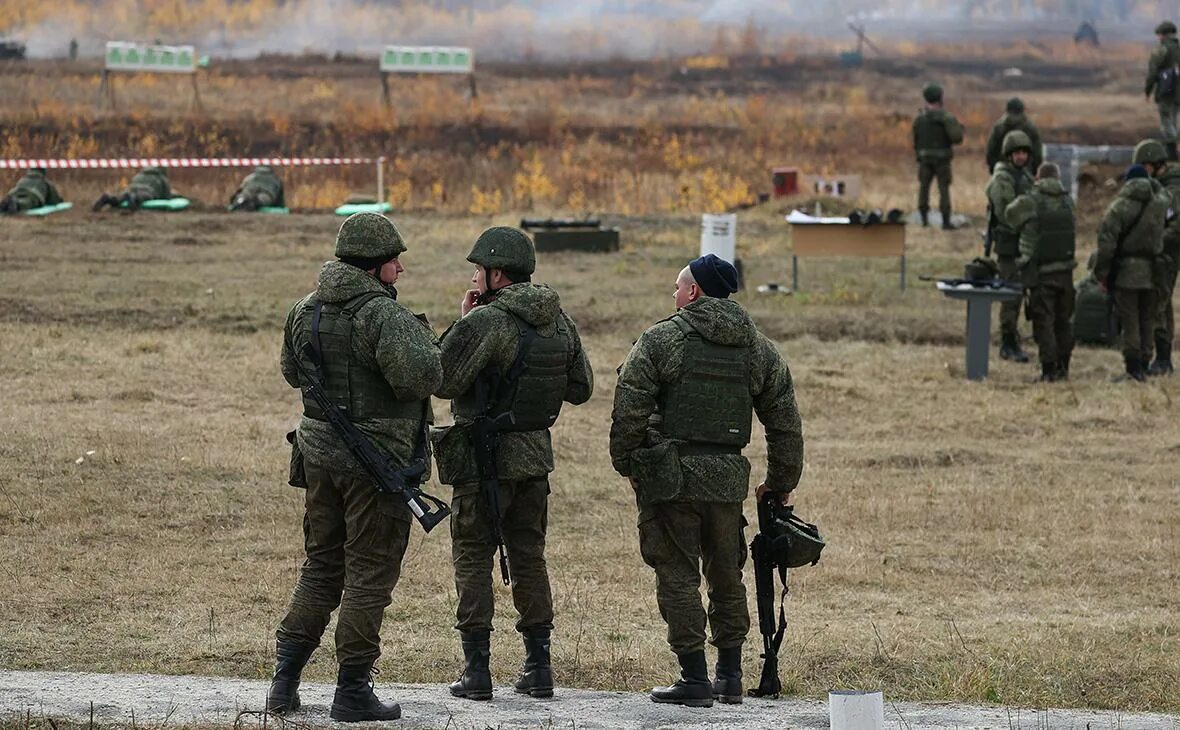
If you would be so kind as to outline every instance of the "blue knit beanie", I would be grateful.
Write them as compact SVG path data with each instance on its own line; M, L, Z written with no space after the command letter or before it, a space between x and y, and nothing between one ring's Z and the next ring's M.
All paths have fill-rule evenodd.
M737 271L733 264L711 253L693 260L689 264L690 271L697 284L707 296L719 298L726 298L732 293L738 291L738 276Z

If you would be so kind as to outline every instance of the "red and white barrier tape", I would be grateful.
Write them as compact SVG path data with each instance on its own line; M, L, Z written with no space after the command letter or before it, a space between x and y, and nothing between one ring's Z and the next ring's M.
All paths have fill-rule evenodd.
M373 164L385 158L343 158L300 157L296 158L149 158L101 159L0 159L0 169L22 169L38 167L48 169L118 169L152 167L190 168L217 168L250 167L264 165L280 167L290 166Z

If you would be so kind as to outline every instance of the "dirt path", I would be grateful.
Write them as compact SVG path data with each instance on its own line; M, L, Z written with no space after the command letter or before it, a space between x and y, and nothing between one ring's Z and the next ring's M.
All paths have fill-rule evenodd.
M401 702L404 719L395 727L418 728L609 728L623 730L646 728L707 728L828 727L828 711L824 701L794 699L773 701L747 699L743 705L699 709L654 705L644 694L561 689L555 699L542 701L518 697L508 688L498 688L495 700L485 703L453 700L442 685L379 685L381 695ZM0 713L87 720L93 707L95 722L130 724L133 716L136 724L231 724L239 712L262 708L267 682L212 677L48 672L0 671ZM1075 710L1039 711L943 704L889 703L887 696L886 719L888 727L911 728L1118 728L1122 730L1180 728L1180 716ZM301 688L304 709L292 717L302 724L327 725L333 686L324 683L310 683Z

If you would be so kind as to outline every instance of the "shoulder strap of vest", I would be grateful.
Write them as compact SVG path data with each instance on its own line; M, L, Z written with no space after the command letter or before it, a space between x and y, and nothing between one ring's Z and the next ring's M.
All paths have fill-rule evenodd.
M518 346L516 357L505 375L506 382L510 384L515 382L523 373L527 366L525 361L538 334L537 329L515 313L503 308L512 318L516 324L521 337Z
M676 314L668 318L669 320L676 324L683 334L687 337L691 337L693 336L700 337L700 334L697 329L680 314Z
M350 318L356 314L361 308L370 301L376 298L387 296L384 292L369 291L358 295L346 301L341 307L341 311L345 316Z

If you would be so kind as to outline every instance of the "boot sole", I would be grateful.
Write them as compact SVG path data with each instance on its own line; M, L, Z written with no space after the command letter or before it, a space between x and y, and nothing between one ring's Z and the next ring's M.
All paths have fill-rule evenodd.
M661 699L651 696L651 700L656 703L665 704L673 704L691 707L699 707L703 708L712 707L714 703L713 698L705 699Z
M544 688L522 689L516 688L514 690L516 694L530 696L534 698L551 698L554 694L553 688Z
M386 721L397 720L401 719L400 707L398 711L387 716L380 716L358 711L338 711L334 706L330 713L330 718L335 721L351 723L355 722Z
M468 699L478 701L487 701L493 699L493 693L491 690L485 691L459 691L451 690L451 695L458 698Z
M738 695L734 696L730 695L714 695L714 700L722 704L743 704L743 695Z

